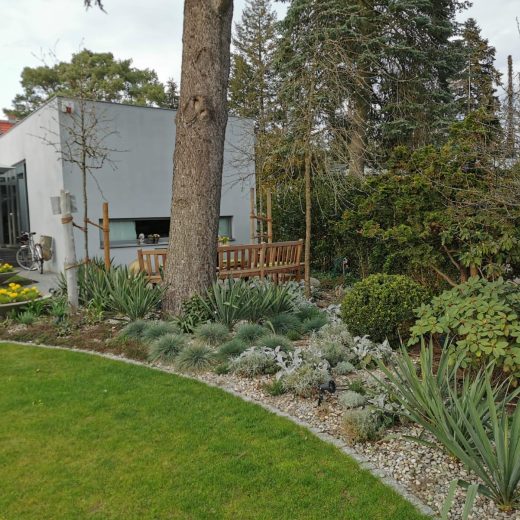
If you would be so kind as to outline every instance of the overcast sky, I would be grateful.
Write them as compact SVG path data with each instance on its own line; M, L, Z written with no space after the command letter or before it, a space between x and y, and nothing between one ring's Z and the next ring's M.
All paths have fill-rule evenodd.
M72 53L83 47L99 52L111 50L118 59L132 58L136 67L155 69L163 82L171 76L178 81L180 76L183 0L104 0L108 15L94 8L85 13L82 0L0 0L0 108L10 106L12 98L20 91L19 80L23 66L35 66L41 63L40 57L51 48L60 60L69 60ZM520 0L474 0L474 6L464 13L463 17L474 16L482 28L484 34L497 49L497 66L504 71L507 54L513 54L517 65L516 71L520 70L520 40L515 19L520 16ZM246 0L235 0L235 21L239 19ZM277 6L280 16L285 12L285 6Z

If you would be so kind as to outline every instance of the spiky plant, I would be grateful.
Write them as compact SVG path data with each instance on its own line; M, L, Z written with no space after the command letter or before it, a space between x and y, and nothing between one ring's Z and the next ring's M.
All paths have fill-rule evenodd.
M144 330L149 326L149 322L142 320L137 320L129 323L119 332L119 336L126 338L141 340Z
M235 337L235 338L221 345L218 352L218 356L222 359L227 359L238 356L244 352L249 348L249 345L239 337Z
M207 323L199 325L195 328L194 333L195 337L205 344L212 346L217 346L225 342L229 339L229 331L228 327L220 323Z
M323 314L315 305L305 305L299 309L296 315L301 322L314 318Z
M209 370L215 362L216 360L215 352L208 346L203 344L191 344L182 350L176 358L175 362L178 368L181 370L189 372L199 372Z
M271 317L269 319L266 323L276 334L285 334L289 331L300 331L301 323L297 316L293 314L285 313L281 313L283 314L278 314Z
M264 327L258 324L254 323L245 323L237 327L236 332L235 338L239 339L249 345L255 345L256 341L270 332Z
M142 339L149 342L153 341L167 334L174 334L179 333L179 330L175 324L171 322L159 321L149 322L145 328L142 333Z
M183 349L187 347L188 343L187 337L181 334L173 334L169 333L162 336L152 342L149 348L149 352L148 359L151 361L166 361L170 362L174 360Z
M323 313L315 316L311 318L307 319L302 322L301 329L303 333L308 333L314 331L316 331L320 329L328 323L328 317Z
M292 345L291 341L287 338L283 336L275 334L270 334L260 338L257 342L257 346L261 347L265 347L273 350L279 346L281 350L286 352L292 350Z

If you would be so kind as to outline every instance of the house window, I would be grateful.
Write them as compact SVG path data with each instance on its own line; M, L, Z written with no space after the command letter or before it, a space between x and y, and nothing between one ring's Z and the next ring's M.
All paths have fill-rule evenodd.
M219 224L218 235L221 237L225 236L231 239L233 238L232 227L232 217L230 216L221 216L219 219Z
M143 234L145 238L145 242L152 242L151 235L160 235L158 243L163 244L168 242L170 218L144 218L142 219L110 219L110 242L112 246L120 246L137 245L139 235ZM219 218L219 236L226 236L232 239L232 216L224 216ZM103 239L102 232L100 229L100 244L103 248ZM102 225L101 219L98 224Z

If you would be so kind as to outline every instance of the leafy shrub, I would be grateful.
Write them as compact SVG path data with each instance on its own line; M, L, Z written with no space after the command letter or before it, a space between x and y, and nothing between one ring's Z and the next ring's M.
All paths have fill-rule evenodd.
M340 376L344 376L349 374L355 371L356 370L353 364L348 361L341 361L333 369L335 374Z
M127 324L119 333L119 336L124 337L141 340L144 332L149 325L148 321L142 320L137 320Z
M218 352L220 358L225 359L238 356L247 350L251 346L238 337L236 337L231 340L221 345Z
M394 356L394 352L390 346L388 340L386 340L382 343L374 343L366 336L364 337L355 337L350 347L350 361L360 368L370 368L375 366L378 361L389 362Z
M469 281L435 297L429 305L424 305L418 309L418 319L411 331L410 344L415 343L422 337L429 334L445 334L454 338L454 351L457 356L462 356L462 367L472 364L481 365L493 361L506 372L511 372L516 378L520 377L520 288L517 284L500 279L493 282L473 277Z
M206 345L200 344L191 344L182 350L175 359L176 364L179 369L191 372L198 372L208 370L214 364L216 359L214 351Z
M342 317L350 332L354 335L364 336L368 335L373 341L380 342L387 339L391 342L398 341L400 337L407 337L408 329L414 317L414 309L427 302L428 298L428 291L406 276L398 275L377 274L372 275L357 283L346 294L342 304Z
M362 395L358 393L351 390L348 390L341 393L338 398L338 402L342 408L347 409L351 409L360 407L366 405L366 398Z
M66 298L61 296L56 296L51 299L51 303L49 309L49 315L53 317L58 321L62 321L66 319L69 313L69 308L68 303Z
M275 334L269 334L260 338L257 342L257 346L265 347L273 350L279 347L283 351L288 351L292 349L292 344L290 340L283 336Z
M175 318L176 323L182 332L188 333L192 333L197 326L203 323L205 323L213 319L212 315L209 311L201 296L195 295L183 302L180 315Z
M307 333L319 330L328 323L328 318L324 313L320 313L320 314L313 317L305 320L302 324L301 329L303 333Z
M211 346L217 346L226 341L229 337L229 329L224 325L220 323L206 323L198 326L194 331L194 336Z
M230 370L239 375L247 377L253 377L257 375L274 373L277 369L276 360L276 351L267 348L251 347L236 358L232 359L230 362Z
M164 335L169 334L175 334L179 332L178 328L173 322L159 321L152 321L154 322L149 322L142 333L142 339L148 341L153 341L159 338Z
M283 382L280 380L274 380L273 382L267 383L263 385L263 389L270 395L273 396L277 396L282 395L287 392L286 391L286 387L285 389Z
M258 324L254 323L245 323L237 327L235 337L248 344L248 345L252 345L256 343L262 336L268 335L268 330L264 327Z
M272 329L274 333L279 334L285 334L290 331L299 331L301 327L301 323L297 316L293 314L284 313L282 314L278 314L273 316L268 319L267 323Z
M343 428L348 439L352 442L357 443L361 443L378 439L381 431L378 416L370 409L365 408L363 409L354 409L345 411L343 417Z
M159 360L168 361L173 361L183 349L187 348L188 341L185 335L168 333L159 337L159 338L152 342L149 348L149 361L155 361Z

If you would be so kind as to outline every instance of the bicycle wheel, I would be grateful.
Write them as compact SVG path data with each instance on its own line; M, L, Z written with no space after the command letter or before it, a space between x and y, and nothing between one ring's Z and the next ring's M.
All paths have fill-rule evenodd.
M35 261L32 249L28 246L23 246L16 252L16 259L18 264L22 269L29 270L33 270L33 268Z
M40 274L43 274L43 263L44 265L43 250L41 244L35 244L34 248L35 256L35 261L37 265L37 269L39 266Z

